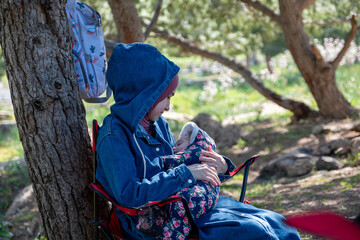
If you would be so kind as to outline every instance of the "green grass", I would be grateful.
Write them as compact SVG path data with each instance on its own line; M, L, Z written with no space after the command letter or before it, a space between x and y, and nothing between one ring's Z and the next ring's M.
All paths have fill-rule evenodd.
M340 66L336 72L336 77L338 86L340 90L344 95L344 96L352 105L358 107L359 109L360 103L360 96L359 92L360 80L359 75L360 77L360 63L353 65L348 65Z
M101 104L93 104L84 102L84 103L86 110L86 117L87 125L90 129L92 125L92 120L95 119L101 124L106 116L106 115L110 113L110 107L114 102L113 98L111 97L108 101L107 103Z

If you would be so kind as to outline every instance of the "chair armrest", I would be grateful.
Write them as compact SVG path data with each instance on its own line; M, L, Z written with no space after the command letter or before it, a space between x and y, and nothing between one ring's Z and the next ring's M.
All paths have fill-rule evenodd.
M178 201L185 201L185 200L182 196L178 195L173 195L163 200L150 202L139 207L132 207L124 206L119 204L109 195L101 184L97 183L91 183L89 186L90 188L103 198L111 203L117 208L121 211L129 215L133 216L137 216L138 214L138 210L157 205L158 206L164 206L164 205Z
M237 174L244 168L245 168L244 173L242 188L239 200L240 202L244 202L244 199L246 190L248 175L250 167L259 157L259 155L258 154L254 155L248 159L241 165L228 174L231 175L229 176L231 177L223 181L224 182L231 178Z

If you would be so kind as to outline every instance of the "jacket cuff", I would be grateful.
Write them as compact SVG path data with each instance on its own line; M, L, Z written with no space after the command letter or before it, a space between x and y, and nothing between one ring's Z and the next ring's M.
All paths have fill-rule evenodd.
M231 177L229 173L233 171L236 167L230 159L224 156L221 156L224 158L228 165L228 169L226 173L222 174L218 174L220 181L222 182L230 178Z
M196 182L196 180L193 176L191 172L186 166L185 164L182 164L175 168L176 176L180 179L181 183L184 187L188 187L192 185Z

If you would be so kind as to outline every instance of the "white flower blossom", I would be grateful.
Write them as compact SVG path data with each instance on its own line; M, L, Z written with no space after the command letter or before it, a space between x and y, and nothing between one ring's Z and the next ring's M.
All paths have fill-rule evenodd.
M215 82L213 81L207 81L204 85L203 91L202 91L200 96L200 100L205 101L212 101L214 97L215 97L218 92L217 86Z

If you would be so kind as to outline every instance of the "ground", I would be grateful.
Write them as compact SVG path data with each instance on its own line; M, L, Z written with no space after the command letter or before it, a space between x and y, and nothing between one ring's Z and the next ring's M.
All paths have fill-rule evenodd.
M260 153L260 158L252 167L247 190L246 199L255 206L272 210L280 213L286 216L292 214L312 210L329 210L340 213L348 218L353 218L360 213L360 166L358 162L347 159L340 159L347 165L343 169L331 171L314 171L305 176L294 178L279 178L265 179L259 178L260 169L268 161L286 152L306 146L315 148L331 140L344 136L357 137L358 133L349 131L347 125L355 123L351 120L347 120L332 122L301 122L290 124L286 120L282 123L270 121L255 122L242 125L245 142L224 151L237 165L254 153ZM16 214L5 219L11 224L7 227L14 236L13 239L29 239L29 232L33 236L41 233L40 221L33 195L27 204ZM234 198L238 197L241 186L241 179L237 177L226 183L222 188L224 194ZM322 134L313 134L314 127L320 124L332 124L337 127L335 131ZM305 233L301 232L302 239L320 239Z

